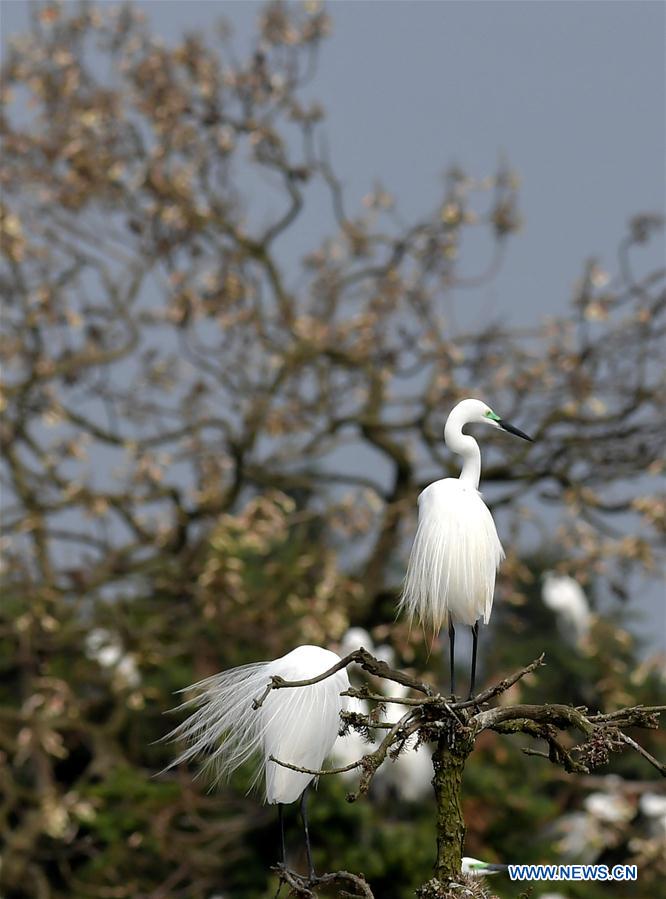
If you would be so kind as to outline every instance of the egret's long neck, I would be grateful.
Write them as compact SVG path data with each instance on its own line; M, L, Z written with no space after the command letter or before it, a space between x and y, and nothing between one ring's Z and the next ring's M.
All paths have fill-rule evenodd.
M456 416L450 415L445 427L445 443L451 451L463 457L462 469L459 477L461 481L470 484L476 489L478 489L481 471L481 455L477 441L470 435L463 434L462 429L463 422L459 422Z

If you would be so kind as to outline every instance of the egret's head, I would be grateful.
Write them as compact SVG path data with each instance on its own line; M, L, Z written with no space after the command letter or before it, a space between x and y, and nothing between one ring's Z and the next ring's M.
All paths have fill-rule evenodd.
M485 423L532 442L532 438L503 419L482 401L475 399L467 399L460 402L453 410L450 417L455 416L461 426L468 423Z
M477 859L469 857L463 857L461 865L461 873L468 876L475 877L480 877L502 872L508 871L508 865L487 863Z

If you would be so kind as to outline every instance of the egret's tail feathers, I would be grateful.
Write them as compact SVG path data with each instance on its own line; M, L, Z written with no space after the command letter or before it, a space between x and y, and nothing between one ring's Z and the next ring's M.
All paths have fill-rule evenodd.
M253 707L253 699L258 698L271 679L271 662L260 662L226 671L208 678L187 689L197 690L197 695L178 706L176 710L195 709L191 715L163 739L172 741L183 740L189 744L165 770L197 758L204 758L203 772L212 773L216 782L229 776L246 761L261 750L267 717Z

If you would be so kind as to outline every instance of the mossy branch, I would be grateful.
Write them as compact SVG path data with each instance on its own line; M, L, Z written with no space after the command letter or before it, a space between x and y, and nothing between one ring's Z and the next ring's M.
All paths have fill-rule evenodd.
M465 765L479 735L488 730L510 735L521 734L547 743L547 753L527 746L523 750L527 755L543 757L572 774L587 775L591 769L607 763L611 754L628 748L636 752L665 777L666 765L657 760L634 739L623 732L622 728L655 729L664 706L645 707L640 705L610 712L590 714L586 708L557 703L525 704L486 707L491 700L503 694L521 679L544 664L544 655L470 699L458 701L441 696L431 686L388 666L360 648L319 676L308 680L290 682L274 676L261 696L255 702L255 708L259 708L271 690L310 685L321 681L354 662L371 674L409 687L421 695L417 697L388 697L367 687L351 688L344 693L382 704L389 702L402 703L408 709L394 725L377 720L376 712L365 715L356 712L345 720L345 726L366 734L371 728L386 731L378 747L355 762L340 768L311 770L272 758L275 763L294 770L317 776L360 769L359 788L347 797L351 802L368 791L374 775L388 755L408 751L407 739L417 733L420 742L434 742L433 761L433 784L437 807L437 857L434 882L446 889L459 877L465 830L461 801L461 787ZM284 878L297 896L313 896L310 882L284 871ZM364 891L345 894L355 896L373 896L363 879L361 883L347 882ZM332 884L354 876L339 872L326 876ZM317 883L323 885L325 880L317 878Z

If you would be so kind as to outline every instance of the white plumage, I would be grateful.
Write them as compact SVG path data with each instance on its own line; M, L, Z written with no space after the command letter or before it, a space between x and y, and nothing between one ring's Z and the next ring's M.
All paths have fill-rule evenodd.
M496 572L504 554L492 517L476 487L459 479L449 478L437 481L425 488L418 498L418 526L408 565L403 594L402 603L410 618L417 617L424 627L430 627L434 633L447 626L450 615L454 624L473 625L480 617L487 624L492 608Z
M345 669L313 685L271 691L259 709L253 710L252 701L261 695L272 676L277 675L289 681L310 679L323 673L341 660L335 653L317 646L303 645L277 660L251 664L215 675L193 686L200 694L178 708L196 708L193 714L167 736L172 739L182 739L191 744L174 760L173 765L201 756L207 757L203 769L212 768L217 779L228 776L252 756L260 759L256 777L265 776L265 799L269 804L296 802L315 775L288 769L269 760L271 756L283 762L318 771L335 743L340 725L340 712L346 705L346 698L339 695L350 686Z

